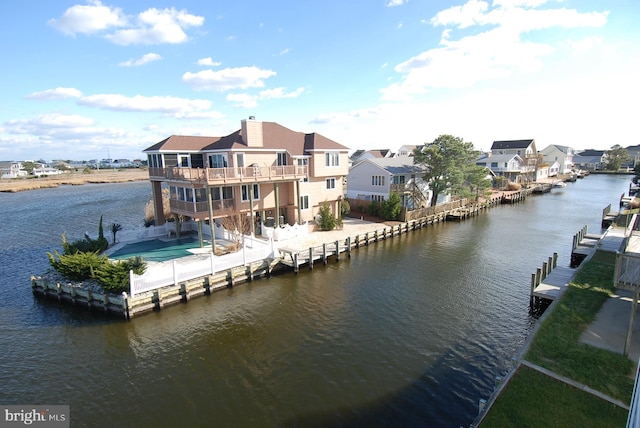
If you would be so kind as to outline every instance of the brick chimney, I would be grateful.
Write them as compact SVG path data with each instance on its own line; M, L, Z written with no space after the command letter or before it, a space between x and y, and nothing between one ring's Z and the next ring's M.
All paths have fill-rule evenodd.
M241 121L242 127L242 131L243 139L245 143L248 147L263 147L263 136L262 121L256 121L254 116L250 116L249 119L243 120Z

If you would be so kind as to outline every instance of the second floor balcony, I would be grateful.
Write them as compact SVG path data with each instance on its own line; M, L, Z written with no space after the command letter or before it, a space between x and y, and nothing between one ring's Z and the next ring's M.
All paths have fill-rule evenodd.
M186 201L171 199L170 200L171 213L185 215L195 219L208 219L209 206L206 201L201 201L197 202L193 201ZM211 205L212 209L213 218L225 217L236 213L235 209L236 209L234 201L225 199L226 200L214 200Z
M171 167L149 167L149 178L153 180L174 181L179 181L202 184L207 184L212 186L221 185L227 185L251 183L262 183L292 181L308 178L308 170L306 165L259 166L258 164L247 167L203 168Z

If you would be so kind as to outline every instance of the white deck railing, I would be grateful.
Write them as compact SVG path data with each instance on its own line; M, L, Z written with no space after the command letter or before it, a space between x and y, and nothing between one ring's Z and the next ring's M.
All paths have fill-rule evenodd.
M244 245L240 251L216 257L212 252L208 252L170 261L158 263L148 266L147 271L142 275L137 275L130 271L130 293L132 297L139 294L193 279L236 267L273 257L275 252L273 241L266 242L245 236Z

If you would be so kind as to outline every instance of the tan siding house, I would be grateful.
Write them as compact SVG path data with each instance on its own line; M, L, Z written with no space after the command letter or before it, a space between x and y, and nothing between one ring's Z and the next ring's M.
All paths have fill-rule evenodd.
M251 225L257 219L265 220L272 218L276 226L282 223L293 224L313 220L324 202L329 203L335 215L339 214L339 204L344 195L343 183L348 171L348 148L316 133L307 134L291 130L273 122L262 122L252 118L241 121L241 129L229 135L221 137L172 136L146 149L149 168L149 179L152 184L156 224L161 225L166 221L162 212L162 187L168 187L172 214L184 215L196 220L213 220L229 216L246 215L252 217Z

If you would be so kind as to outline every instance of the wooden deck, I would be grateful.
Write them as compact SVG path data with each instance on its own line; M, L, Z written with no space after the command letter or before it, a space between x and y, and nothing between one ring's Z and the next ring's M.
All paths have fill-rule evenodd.
M560 266L553 269L539 285L534 288L533 297L541 298L549 300L557 300L562 294L573 277L576 271L574 268L564 267Z

